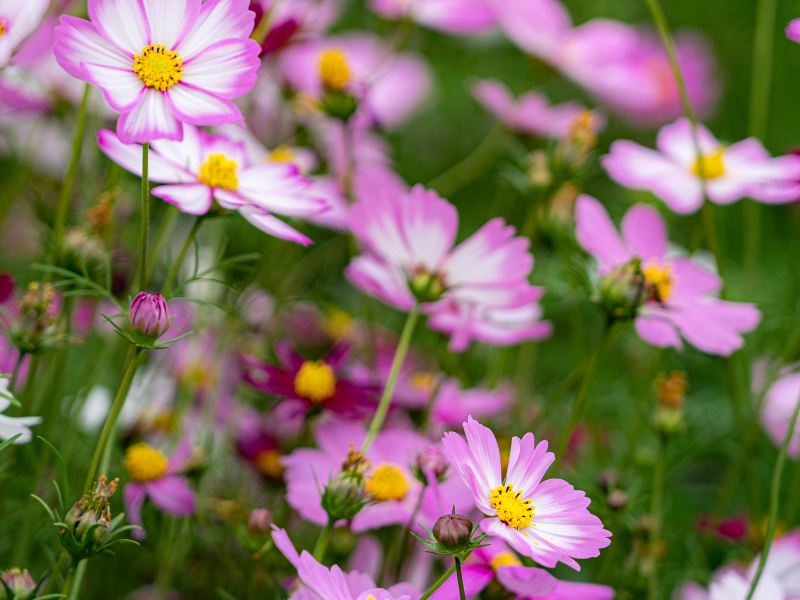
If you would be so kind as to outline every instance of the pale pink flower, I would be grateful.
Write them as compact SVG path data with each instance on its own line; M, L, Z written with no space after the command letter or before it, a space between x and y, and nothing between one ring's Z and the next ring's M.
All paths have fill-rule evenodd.
M6 66L11 60L14 53L23 41L35 30L48 8L50 0L0 0L0 67Z
M490 0L370 0L370 7L379 14L385 17L393 19L409 19L435 30L458 34L468 34L481 33L487 31L495 25L495 14Z
M793 412L800 399L800 372L794 371L786 374L779 378L767 391L761 411L761 422L773 443L778 447L782 445L788 429ZM792 436L788 449L789 456L796 459L800 456L800 420L795 428L795 435Z
M181 140L183 135L183 124L218 125L225 123L242 123L241 112L231 100L248 92L255 83L259 64L257 43L249 39L255 15L247 9L249 0L88 0L89 21L64 15L56 32L55 55L62 67L69 73L100 88L108 105L121 115L117 125L117 133L124 143L146 142L158 139Z
M744 345L743 334L756 328L762 315L753 304L723 301L717 298L722 283L717 274L689 258L669 255L666 229L663 220L654 208L643 205L633 206L622 220L622 237L617 233L603 205L591 196L581 195L576 205L576 234L579 244L597 259L599 275L607 275L635 260L640 260L643 279L638 295L641 302L635 321L636 331L643 340L655 346L682 349L684 339L700 350L712 354L729 355Z
M519 48L552 64L556 64L561 46L572 30L572 21L568 12L559 0L491 0L499 26L504 32Z
M611 178L620 184L631 188L648 190L661 199L674 211L682 214L694 212L702 206L703 196L700 174L701 166L706 180L705 185L707 198L714 203L729 204L746 197L766 203L784 203L800 199L800 156L789 155L772 158L757 139L751 138L727 146L720 142L703 125L698 125L697 132L703 162L698 161L690 123L685 117L659 130L655 151L628 140L617 140L611 146L610 153L602 158L602 163Z
M547 442L536 443L532 432L521 438L512 437L507 473L503 477L498 443L492 431L470 417L464 424L466 442L458 433L448 432L443 437L444 451L453 468L471 492L475 505L485 516L479 527L487 534L501 538L520 554L531 558L543 566L554 567L559 561L579 571L581 566L574 560L596 557L601 549L609 545L611 533L604 529L601 520L587 510L591 501L581 492L562 479L542 479L556 458L547 449Z
M789 39L795 42L800 43L800 18L796 19L792 19L785 29L785 33Z
M309 182L299 174L295 166L285 163L251 162L243 144L224 136L208 134L190 125L185 125L183 141L160 140L152 143L149 162L149 179L162 184L152 189L152 194L178 207L182 212L195 215L204 215L210 211L215 201L222 208L237 211L255 226L270 235L306 245L311 243L310 239L277 217L273 213L295 218L304 218L327 210L328 206L324 199L311 195L308 190ZM141 175L141 147L135 144L126 144L114 133L107 129L98 133L98 144L109 157L132 173Z

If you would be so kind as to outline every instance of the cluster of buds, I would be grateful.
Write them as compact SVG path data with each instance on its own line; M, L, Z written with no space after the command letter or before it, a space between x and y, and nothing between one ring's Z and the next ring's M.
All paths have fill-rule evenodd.
M428 539L414 534L420 541L428 547L431 553L442 556L452 556L463 560L474 550L481 546L487 536L483 534L474 536L478 526L465 516L455 513L455 507L452 512L439 518L435 523L432 530L420 525L423 530L428 534Z
M19 316L12 329L10 337L15 346L23 353L32 354L57 346L63 338L57 327L58 317L58 305L56 292L54 287L47 283L31 282L25 293L18 302Z
M659 375L656 381L657 393L657 403L653 418L653 424L657 431L667 437L681 432L684 428L683 407L687 385L687 378L685 373L681 371L673 371L669 373Z
M37 596L37 592L38 586L26 569L12 568L0 573L0 600L31 600Z
M342 466L342 471L328 483L322 495L321 503L331 522L335 522L342 519L352 520L369 500L365 487L364 474L369 467L369 462L363 454L351 445L349 452Z

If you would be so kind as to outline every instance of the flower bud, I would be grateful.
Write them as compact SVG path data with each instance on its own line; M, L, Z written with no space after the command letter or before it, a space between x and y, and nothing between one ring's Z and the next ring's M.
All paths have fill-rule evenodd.
M91 494L86 494L76 502L64 517L64 521L78 542L92 544L104 541L109 536L111 527L111 513L109 504L110 498L116 491L119 479L115 479L109 482L105 476L100 476L98 483Z
M628 494L621 490L616 489L610 492L607 498L607 502L609 507L613 510L620 510L626 507L629 499Z
M675 435L684 429L683 408L685 390L687 386L686 374L680 371L674 371L667 374L660 374L657 380L657 404L653 418L654 427L664 435Z
M419 302L434 302L440 299L446 290L446 288L441 278L438 274L425 271L420 271L409 278L409 286L412 293Z
M417 462L416 466L423 483L427 483L428 475L432 476L437 480L441 480L446 475L448 467L447 460L439 446L430 446L419 453L417 457Z
M135 332L151 340L155 340L162 336L169 329L171 319L168 306L164 298L159 294L152 294L145 292L141 292L132 300L129 310L129 321L132 328Z
M0 600L12 600L33 597L37 586L30 574L26 569L13 568L0 573Z
M600 302L611 319L631 319L635 317L640 306L646 299L646 297L640 259L633 260L617 267L602 279L599 286Z
M257 508L252 510L249 515L247 524L248 532L254 535L259 535L269 533L271 529L272 519L272 514L267 508Z
M473 523L465 516L453 513L440 517L434 525L433 530L434 537L443 546L447 548L454 548L465 545L470 541L473 529Z
M341 519L350 520L355 517L367 501L367 496L364 486L363 476L346 472L342 472L329 482L322 495L321 505L333 522Z

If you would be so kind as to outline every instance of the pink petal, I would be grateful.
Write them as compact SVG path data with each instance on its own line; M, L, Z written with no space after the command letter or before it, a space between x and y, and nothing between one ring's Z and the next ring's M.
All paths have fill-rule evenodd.
M239 109L234 103L227 99L212 94L200 89L180 82L165 93L169 106L178 118L182 121L196 125L205 125L210 126L230 123L244 125L243 118Z
M132 69L133 59L118 47L99 34L94 26L85 20L65 15L60 18L60 25L55 29L56 41L53 51L58 62L64 70L74 77L81 79L87 79L81 63L89 63L106 65L126 69Z
M186 516L194 513L196 506L196 499L194 491L188 486L188 481L185 477L168 475L160 479L147 483L147 491L153 503L162 510L176 516Z
M479 564L471 564L467 563L462 566L462 573L465 593L468 598L477 597L483 589L495 579L494 573L490 567ZM457 577L454 572L445 582L441 587L430 596L431 600L454 600L459 598L459 593Z
M212 93L220 97L229 99L244 95L252 89L255 84L260 64L259 56L260 48L254 40L226 39L220 41L196 54L190 61L184 62L183 82L192 86Z
M142 157L142 146L138 144L125 144L121 142L116 134L109 130L102 130L97 133L99 147L109 158L133 174L141 177ZM148 173L151 181L162 183L173 183L194 181L195 177L190 173L181 168L156 150L156 146L152 145L149 155Z
M148 89L139 105L132 112L121 115L117 125L117 133L122 143L133 143L138 142L143 143L162 138L177 140L181 139L183 130L181 124L171 112L164 93Z
M143 99L147 89L131 69L121 69L117 67L100 65L84 62L82 65L88 82L100 88L107 103L115 111L125 113L135 109Z
M668 242L665 225L657 210L652 207L640 204L633 207L627 212L622 221L622 232L627 248L646 262L649 259L661 259L666 255Z
M143 0L145 10L151 30L153 43L162 44L169 49L174 49L185 33L192 29L201 10L201 0Z
M513 485L516 489L522 492L526 498L530 498L532 494L555 459L555 455L547 451L548 445L545 440L536 445L533 434L529 432L524 435L522 439L515 436L512 439L507 471L506 482Z
M504 566L497 569L497 578L500 584L507 590L523 597L527 597L532 596L549 598L549 594L555 590L558 583L556 579L545 570L537 568L521 566Z
M100 33L132 56L141 52L152 40L150 28L146 18L143 0L88 0L88 11L92 22Z
M683 346L682 342L675 328L669 321L661 319L657 317L643 315L636 318L635 323L635 328L638 335L646 342L657 347L673 347L680 350Z
M180 43L178 50L185 61L189 60L202 50L210 47L217 42L224 39L235 38L244 39L248 38L253 29L255 14L248 10L250 0L208 0L203 5L199 15L193 27Z
M625 248L605 209L599 201L589 195L583 194L578 198L575 209L576 229L576 236L579 243L585 250L597 258L603 271L608 271L630 259L630 254Z
M244 218L259 229L275 237L307 246L313 243L311 239L301 233L286 223L265 212L258 208L254 207L246 206L239 211Z
M151 190L152 195L178 207L183 212L187 214L200 215L204 215L210 210L212 203L212 193L210 188L204 184L198 183L186 183L188 184L167 185L157 187Z
M131 524L141 527L133 531L133 536L138 539L142 539L146 536L142 527L143 524L141 516L141 509L146 497L146 489L143 484L135 483L128 483L125 487L123 492L125 508L127 519Z

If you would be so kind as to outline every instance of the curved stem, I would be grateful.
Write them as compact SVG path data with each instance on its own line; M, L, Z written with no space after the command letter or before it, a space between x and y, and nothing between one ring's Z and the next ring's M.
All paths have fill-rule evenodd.
M455 565L458 583L459 594L460 600L466 600L466 596L464 586L461 566L461 562L460 558L456 557L455 560Z
M84 491L88 491L96 477L98 468L106 445L119 417L132 383L133 377L145 354L143 350L136 348L129 355L127 366L112 405L109 415L106 420L97 443L83 487Z
M333 530L334 524L330 519L328 521L321 531L316 543L313 553L314 558L321 563L323 562L325 552Z
M648 584L648 600L658 600L658 568L659 564L658 547L660 542L663 519L663 507L664 485L666 466L667 442L663 437L659 441L659 450L653 478L650 514L652 522L649 534L649 550L652 563Z
M456 569L456 564L454 564L420 597L420 600L426 600L437 590L446 582Z
M51 263L55 264L61 252L65 227L70 205L70 199L82 152L87 114L88 101L91 93L91 86L87 83L84 87L83 94L77 116L75 133L73 139L70 160L59 195L54 224L51 254Z
M796 435L795 429L800 413L800 397L798 397L782 444L775 465L771 486L767 531L763 549L759 561L758 565L745 600L752 599L766 565L775 533L780 496L783 471L792 437Z
M409 348L415 326L419 316L419 305L415 303L408 315L396 349L387 381L380 399L378 407L371 422L366 436L361 448L361 453L366 453L371 446L375 438L381 429L391 403L392 398L404 360Z
M482 174L485 170L491 166L497 157L498 151L505 136L505 131L501 126L495 125L487 134L483 140L470 154L441 174L430 181L427 186L436 190L444 196L448 196L456 192Z
M149 169L149 143L145 142L142 146L142 166L141 189L141 220L139 250L139 264L138 291L143 291L147 288L148 270L148 242L149 232L150 210Z
M201 226L204 221L204 217L198 217L195 221L186 238L183 244L176 259L171 266L166 277L163 288L163 292L166 297L169 297L177 274L185 260L186 256L194 241Z

